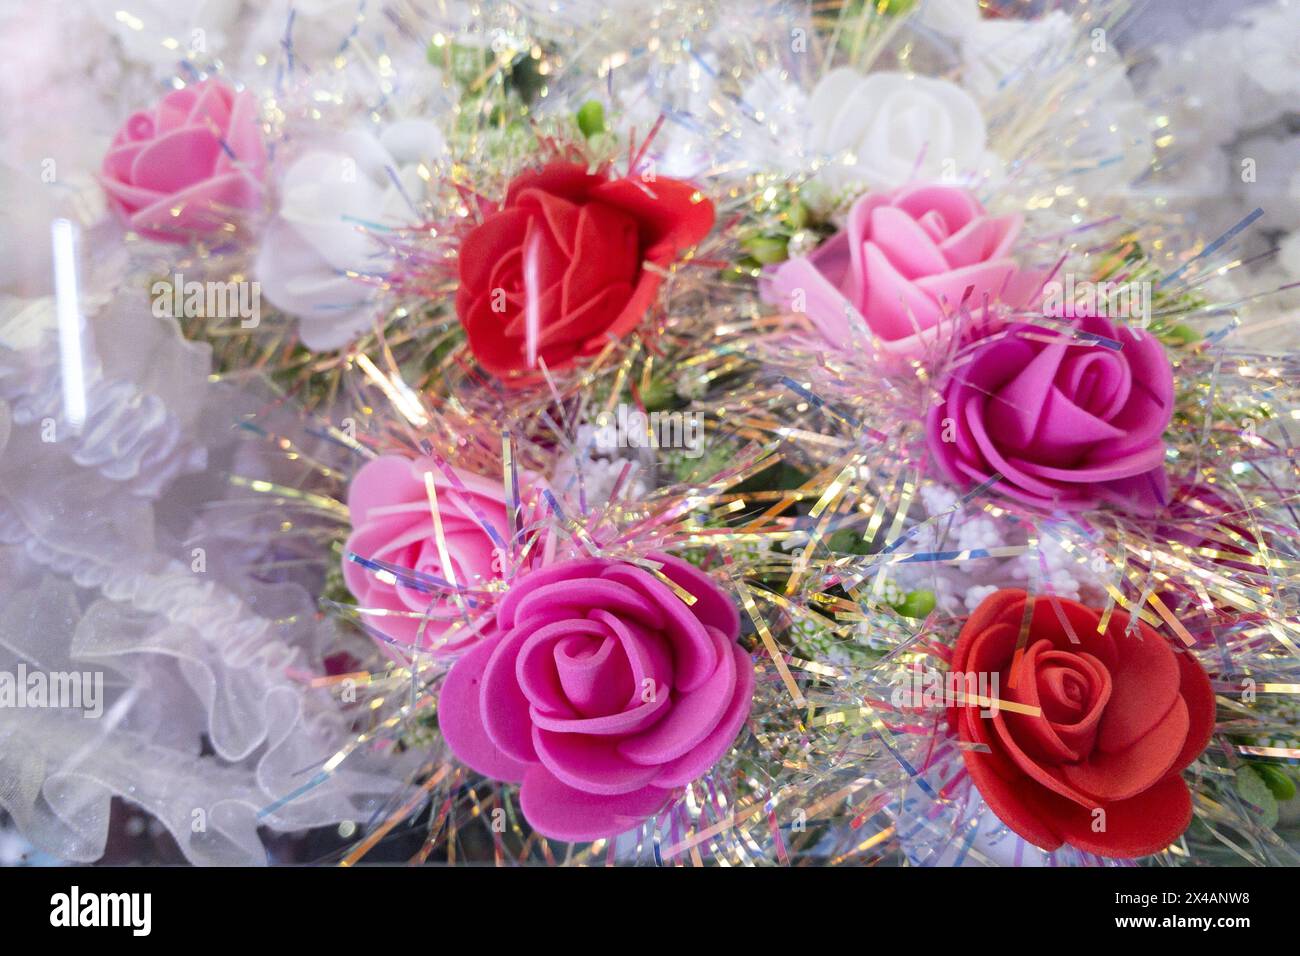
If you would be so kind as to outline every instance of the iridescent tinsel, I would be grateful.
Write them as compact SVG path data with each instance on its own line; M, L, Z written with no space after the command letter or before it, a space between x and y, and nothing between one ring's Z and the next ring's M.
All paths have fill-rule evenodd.
M449 661L423 656L393 664L349 625L348 672L310 680L342 692L357 735L304 782L303 794L362 750L416 751L422 760L340 862L356 864L399 831L421 835L412 862L740 864L1004 863L1101 864L1075 850L1042 855L1002 828L973 792L939 712L900 711L891 701L917 664L943 668L963 617L961 607L918 607L903 595L972 585L989 563L1017 561L1029 593L1056 600L1060 569L1111 619L1139 619L1195 653L1213 678L1220 708L1214 743L1189 771L1196 817L1183 839L1153 859L1159 865L1298 862L1239 782L1245 765L1296 764L1297 623L1297 469L1291 423L1300 418L1297 359L1238 349L1241 303L1210 303L1212 277L1234 263L1233 241L1190 242L1158 201L1091 189L1113 158L1084 118L1107 94L1087 80L1088 47L1037 65L988 100L990 139L1005 160L1005 179L970 184L991 208L1028 215L1026 252L1050 273L1063 262L1089 276L1155 284L1152 333L1168 346L1180 392L1167 440L1174 506L1154 520L1104 510L1078 515L1036 513L998 495L996 482L945 499L924 447L922 424L948 353L886 372L864 336L859 354L829 353L800 315L769 315L752 284L771 240L798 250L832 227L835 211L807 223L797 193L828 158L810 156L797 172L773 165L784 143L747 90L763 75L810 84L832 66L948 69L951 54L897 4L787 6L740 30L722 8L660 13L627 44L609 25L493 7L503 41L460 106L448 169L429 169L420 227L387 238L400 265L378 281L385 303L372 332L340 356L295 356L267 345L268 364L291 397L310 389L315 416L283 434L254 419L244 424L302 466L292 485L245 475L249 489L306 519L285 529L286 551L334 568L347 530L343 493L356 464L380 451L422 453L496 477L525 466L554 480L544 523L571 554L599 552L640 559L658 549L684 554L728 584L741 610L758 680L749 728L719 765L640 831L578 847L553 844L528 830L513 788L477 778L451 759L436 729L437 694ZM506 181L541 150L580 146L586 156L632 166L646 142L709 188L721 228L665 282L658 307L638 335L528 393L506 393L471 364L454 321L450 253L477 196L499 196ZM706 453L699 460L671 454L614 456L612 490L589 495L592 421L619 404L696 410L705 417ZM627 142L580 140L571 116L590 91L625 80L663 116ZM1108 3L1081 13L1080 31L1112 28L1123 13ZM336 580L321 603L344 623L360 619ZM541 84L530 106L511 90L522 59ZM451 25L433 38L434 61L454 73ZM986 305L955 305L957 328L988 321ZM979 521L994 546L966 547L961 530ZM791 58L790 30L806 30L810 57ZM1156 138L1153 162L1162 163L1170 144ZM558 461L580 462L557 483Z

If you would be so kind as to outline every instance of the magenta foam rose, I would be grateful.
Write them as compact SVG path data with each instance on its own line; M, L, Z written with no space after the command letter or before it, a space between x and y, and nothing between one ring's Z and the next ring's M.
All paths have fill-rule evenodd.
M954 186L922 184L864 195L852 205L845 227L806 257L793 258L777 267L763 282L763 298L788 310L805 313L829 345L843 351L855 346L850 310L857 311L885 354L908 358L921 357L964 304L971 310L982 309L985 300L1020 306L1035 291L1028 286L1034 277L1022 272L1010 253L1023 223L1019 215L990 216L970 191Z
M497 608L497 633L474 647L452 665L437 705L441 731L454 754L474 771L500 781L521 783L520 806L531 827L546 837L573 843L613 836L638 825L664 807L675 790L706 774L733 744L750 713L754 672L749 654L738 644L739 616L725 592L704 573L677 558L655 554L665 576L696 599L690 605L650 571L625 561L595 558L563 562L516 579Z
M1059 330L1021 323L978 339L957 355L942 389L942 401L931 406L926 423L927 443L943 475L961 487L971 487L999 474L996 490L1026 504L1049 510L1081 511L1107 502L1137 514L1153 514L1169 500L1163 435L1175 408L1172 370L1161 343L1149 333L1096 317L1079 317Z
M247 91L238 92L220 80L210 79L166 94L153 109L132 114L114 138L101 166L101 181L111 206L134 232L159 241L184 242L222 232L227 225L261 206L264 190L266 155L256 99Z

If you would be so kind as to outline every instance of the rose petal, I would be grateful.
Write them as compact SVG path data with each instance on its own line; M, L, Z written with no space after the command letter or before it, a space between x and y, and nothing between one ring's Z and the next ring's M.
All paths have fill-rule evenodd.
M1165 453L1164 445L1157 443L1121 457L1109 458L1099 449L1093 448L1084 462L1069 468L1057 468L1029 461L1019 457L1008 456L1007 461L1012 462L1014 468L1022 473L1028 473L1040 478L1057 481L1077 483L1102 483L1145 473L1163 464Z
M1129 477L1114 479L1094 486L1098 496L1101 500L1113 503L1135 514L1144 515L1153 515L1169 503L1168 477L1163 466L1157 466L1146 472Z
M650 689L655 700L668 699L673 685L673 670L671 649L666 639L660 633L645 628L633 621L622 619L601 609L594 609L588 616L609 628L623 644L632 672L635 689L634 697L641 700Z
M142 234L165 241L186 241L197 235L205 235L223 227L241 214L259 206L263 193L261 184L243 172L235 172L200 181L135 212L130 219L131 227Z
M1099 659L1088 653L1079 652L1072 655L1081 668L1087 668L1092 674L1092 697L1087 710L1078 720L1072 723L1053 723L1053 730L1064 745L1078 753L1086 755L1092 752L1102 716L1112 693L1112 682L1109 672Z
M671 641L676 690L683 693L697 689L711 676L718 664L718 651L704 626L681 599L666 586L641 569L630 565L621 564L607 567L602 574L603 578L627 584L640 591L665 613L666 622L658 628Z
M544 347L560 343L579 343L582 347L606 333L613 334L612 330L623 315L635 293L634 287L627 282L616 282L592 294L576 298L581 304L572 310L561 310L562 318L547 325L543 331L541 343Z
M984 209L969 191L958 187L929 184L919 184L901 189L894 197L893 204L915 218L919 219L932 212L942 216L948 236L958 232L974 219L984 214Z
M713 674L700 686L691 692L673 693L673 705L658 722L645 731L621 741L617 748L620 754L635 763L650 766L667 763L684 755L711 734L733 698L733 691L737 678L737 665L728 640L717 628L707 627L708 634L713 640L717 649L719 663Z
M581 349L582 354L590 355L602 350L610 339L618 340L637 329L654 306L658 292L663 280L660 274L653 270L642 269L630 296L617 317L603 332L588 339Z
M735 656L737 680L729 705L710 734L692 750L681 757L662 766L653 781L656 786L672 787L685 785L705 774L734 743L752 708L754 683L753 664L748 654L738 645L730 644L730 651Z
M221 83L207 79L194 87L197 94L186 118L186 124L192 126L200 126L210 129L217 135L230 124L232 97L230 91Z
M943 241L939 247L948 268L960 268L991 259L999 259L1008 256L1021 227L1023 218L1018 215L975 219Z
M1044 345L1030 361L1008 380L1002 383L985 407L987 426L999 436L999 447L1022 449L1030 445L1039 429L1039 421L1044 412L1053 384L1054 377L1068 349L1063 341ZM1005 436L1006 445L1001 444Z
M1076 787L1104 802L1121 801L1135 796L1149 788L1171 771L1188 736L1189 722L1187 707L1179 697L1164 717L1127 749L1116 752L1096 751L1086 761L1062 767L1063 776Z
M148 143L136 155L132 163L130 181L135 185L170 195L204 180L213 173L220 146L213 133L204 128L186 127L161 136Z
M480 713L480 693L485 668L504 635L498 634L473 647L453 665L443 683L438 702L438 718L440 730L449 747L460 761L479 773L497 780L512 782L523 780L529 765L502 752L487 734Z
M944 314L937 301L922 290L919 279L916 283L910 281L897 270L879 247L869 241L862 246L864 295L858 306L864 316L869 316L869 324L873 333L886 340L895 340L929 328L938 323Z
M1134 858L1157 853L1178 839L1191 822L1192 812L1191 796L1186 785L1177 775L1171 775L1131 799L1090 809L1077 807L1059 798L1053 798L1052 824L1069 844L1083 851L1111 858ZM1103 819L1093 814L1095 809L1104 810L1104 828L1097 826Z
M532 588L515 606L514 619L517 623L532 620L550 620L556 617L584 617L589 609L598 608L633 618L649 627L657 629L665 625L665 617L660 604L646 596L644 591L612 579L606 574L601 577L585 577L576 581L561 581Z
M554 239L563 255L570 259L574 256L580 216L586 206L554 194L535 188L520 193L516 201L524 208L534 204L541 213Z
M610 795L633 792L649 784L658 772L658 768L635 765L617 750L618 741L605 736L559 733L532 727L533 746L540 760L555 777L565 784L589 793Z
M632 178L620 178L604 182L592 190L591 197L622 211L630 216L638 223L644 259L665 266L686 250L702 241L712 228L715 216L713 203L701 195L695 186L685 182L661 177L651 183Z
M579 618L554 621L531 632L521 646L515 664L516 678L523 693L535 713L539 711L567 719L574 719L579 716L577 709L568 696L561 680L554 655L555 644L564 638L575 635L587 635L593 638L605 638L610 632L601 622Z
M971 669L967 664L973 645L990 627L1015 617L1027 598L1026 592L1019 589L999 589L984 598L967 619L961 630L952 654L951 669L955 671L967 671ZM1000 670L1001 664L993 669Z
M1094 805L1095 801L1060 776L1061 768L1045 766L1024 751L1017 741L1007 725L1004 712L1000 711L990 718L993 725L996 742L992 746L999 748L1026 776L1048 790L1082 805L1089 806Z
M504 206L509 207L514 206L523 192L530 190L543 192L576 202L585 198L593 189L604 181L600 176L588 172L584 164L557 161L548 163L538 168L524 171L512 180L508 189Z
M662 562L662 573L684 590L696 597L696 603L691 606L691 610L702 623L715 627L733 642L740 634L740 617L735 604L712 577L694 565L679 558L661 553L654 553L649 556L654 560Z
M962 749L961 755L972 782L991 811L1009 828L1030 843L1049 852L1059 848L1064 843L1051 823L1050 807L1044 807L1043 795L1045 791L1023 775L1010 778L999 773L997 760L989 754L971 749ZM1069 804L1069 801L1058 798L1059 802Z
M612 286L631 288L641 268L641 260L637 221L626 213L594 201L581 207L578 217L573 253L568 262L564 273L559 326L572 324L571 314L582 307L593 297Z
M824 243L808 257L793 257L769 272L761 285L764 300L788 310L794 308L796 296L800 298L806 314L830 346L840 349L848 348L853 338L847 312L854 308L855 292L845 293L844 287L857 288L857 279L850 277L851 259L847 232L841 232Z
M1020 746L1035 760L1055 765L1078 760L1084 755L1064 743L1054 729L1053 722L1046 713L1040 691L1040 659L1044 653L1055 653L1050 641L1038 640L1029 646L1019 665L1020 669L1016 687L1007 689L1005 693L1011 702L1042 710L1037 715L1011 711L1006 712L1006 725Z
M601 736L621 737L639 732L652 725L658 718L661 712L671 705L672 698L666 687L663 692L622 712L597 717L583 718L557 716L554 711L548 713L535 707L530 710L535 726L541 729L558 733L585 734Z
M1123 438L1123 432L1081 408L1064 395L1057 387L1053 386L1048 392L1041 412L1035 437L1025 446L1015 449L1023 454L1031 454L1035 462L1058 467L1072 467L1077 465L1079 458L1098 442Z
M462 287L489 293L488 285L494 266L506 252L519 246L531 215L526 209L506 208L489 216L465 237L458 251L458 268Z
M517 609L521 601L536 589L559 582L595 577L608 565L604 559L592 558L567 561L532 571L515 581L498 605L497 614L498 623L504 629L514 627L517 616Z
M416 479L412 460L398 455L382 455L365 463L354 476L349 486L347 502L353 527L366 521L371 509L391 505L397 502L415 500L424 494L423 485Z
M913 279L949 270L949 265L939 248L914 219L898 208L891 206L878 206L871 213L869 232L871 239L905 278Z
M1009 259L985 261L946 272L916 279L917 288L932 298L950 313L956 311L963 302L967 303L972 309L982 304L986 296L992 301L1000 300L1002 292L1016 271L1016 263Z
M487 737L507 756L524 763L535 763L539 759L533 747L532 724L528 701L519 684L516 672L517 657L529 634L526 629L516 629L504 634L484 668L480 682L480 714Z
M599 717L622 712L634 694L631 671L621 643L606 631L599 643L581 634L574 634L556 643L553 649L555 666L566 697L578 713L585 717Z
M580 842L615 836L641 824L660 809L668 800L670 791L655 787L647 787L637 791L610 796L603 796L575 789L562 783L543 766L532 766L525 776L520 794L521 809L532 828L547 838L568 842Z
M1107 349L1097 347L1084 349L1074 348L1063 362L1058 382L1075 404L1099 418L1108 421L1116 416L1127 402L1132 386L1131 370L1126 358Z
M1128 749L1163 720L1178 698L1182 678L1177 659L1166 640L1144 624L1140 624L1137 632L1131 635L1123 634L1123 623L1113 620L1111 625L1119 661L1111 669L1113 688L1112 698L1102 719L1097 745L1104 752L1115 753Z
M1113 628L1099 634L1100 612L1067 598L1057 598L1054 602L1048 597L1038 597L1035 601L1031 623L1031 632L1035 637L1048 640L1059 650L1071 652L1084 652L1097 658L1102 667L1110 671L1119 661ZM1068 631L1057 614L1057 607L1069 625Z
M1180 697L1187 707L1189 722L1186 740L1173 765L1171 772L1178 773L1193 762L1206 749L1213 735L1216 719L1216 704L1214 692L1204 669L1197 659L1189 652L1175 654L1180 670Z
M111 178L103 178L101 182L113 204L120 214L128 217L137 210L157 203L164 198L164 195L154 190L132 186Z
M251 92L245 90L234 94L230 112L230 119L223 138L225 148L217 160L217 173L233 169L242 169L259 180L264 180L267 158L259 120L257 100Z
M1037 474L1047 469L1008 455L1004 455L990 436L985 416L987 406L972 398L966 404L961 413L983 457L991 467L1020 489L1039 496L1049 502L1063 495L1061 489L1037 478ZM1073 473L1067 472L1067 481L1071 480L1068 476ZM1009 493L1005 488L997 490Z

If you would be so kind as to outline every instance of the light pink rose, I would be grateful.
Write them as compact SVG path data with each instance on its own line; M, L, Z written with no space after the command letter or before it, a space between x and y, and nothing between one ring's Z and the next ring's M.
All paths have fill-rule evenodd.
M266 158L256 101L249 91L238 92L220 80L210 79L167 94L152 110L133 113L114 138L102 164L101 180L113 207L135 232L158 241L184 242L209 235L262 203Z
M342 566L345 583L358 602L365 624L398 646L412 648L445 652L461 648L481 637L492 616L473 612L483 607L484 591L502 579L511 561L507 547L511 532L503 483L452 467L455 481L432 459L385 455L366 463L353 478L348 499L353 529L345 544ZM444 568L434 530L431 507L423 475L432 473L450 569ZM533 547L529 565L547 561L549 540ZM534 500L523 502L521 527L539 513ZM521 495L532 500L534 483L521 474ZM464 592L458 604L447 585L453 580Z
M1018 305L1029 291L1010 251L1023 223L1019 215L991 217L971 193L959 187L924 184L864 195L852 205L846 227L806 257L794 258L778 266L764 283L764 298L789 310L805 312L832 348L849 349L855 344L849 311L857 310L885 354L911 358L920 357L965 301L972 312L983 307L984 298Z

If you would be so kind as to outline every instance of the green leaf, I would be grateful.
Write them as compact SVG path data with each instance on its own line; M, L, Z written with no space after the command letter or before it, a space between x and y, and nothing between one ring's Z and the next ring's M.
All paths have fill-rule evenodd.
M1271 829L1276 825L1278 818L1278 810L1277 801L1266 782L1249 764L1237 770L1235 777L1235 789L1243 801L1259 815L1261 825Z
M1293 779L1280 767L1271 764L1251 763L1251 769L1259 775L1277 801L1284 802L1292 799L1296 796L1297 788Z

